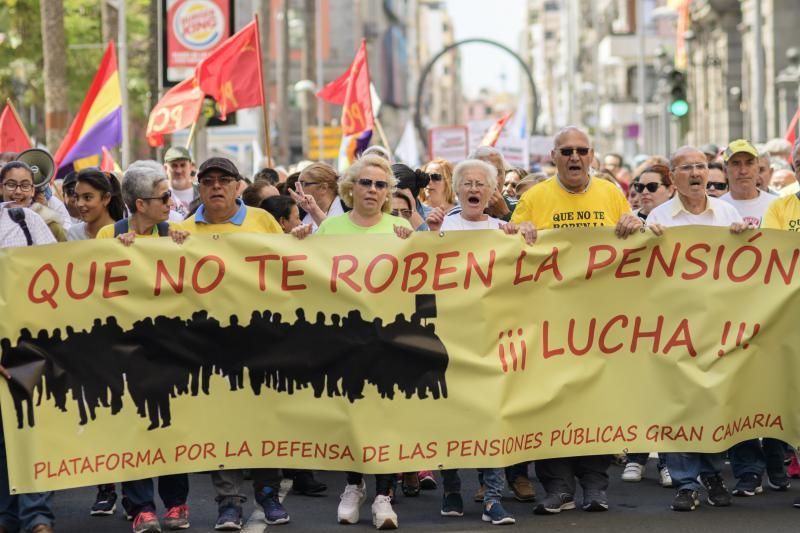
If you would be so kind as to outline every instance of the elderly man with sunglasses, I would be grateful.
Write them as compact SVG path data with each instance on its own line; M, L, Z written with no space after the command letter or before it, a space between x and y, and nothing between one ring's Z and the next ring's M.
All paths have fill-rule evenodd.
M705 154L693 146L684 146L676 151L670 159L670 176L676 188L676 193L672 199L655 208L647 218L647 223L656 225L660 228L691 225L726 226L734 233L740 233L754 226L745 223L735 207L726 202L707 195L708 163ZM731 505L731 497L720 475L724 458L722 454L694 453L666 453L665 461L677 491L670 507L676 511L693 511L699 504L698 490L706 488L708 503L712 506L721 507Z
M608 181L593 178L589 172L594 154L588 135L576 127L566 127L556 134L551 156L558 170L557 175L540 183L523 194L510 221L515 223L530 222L538 229L614 226L618 236L624 238L643 227L643 221L634 214L620 189ZM608 507L606 492L608 485L608 469L612 457L604 455L539 460L535 462L536 473L546 492L546 496L534 509L535 514L548 515L575 508L576 477L583 489L582 508L586 511L606 511Z

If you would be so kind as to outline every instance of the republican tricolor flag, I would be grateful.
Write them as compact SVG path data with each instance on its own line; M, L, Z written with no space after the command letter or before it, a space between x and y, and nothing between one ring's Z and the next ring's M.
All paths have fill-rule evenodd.
M84 166L79 164L79 160L89 158L97 161L102 155L103 146L114 147L122 143L122 102L114 42L110 40L98 70L79 111L54 157L57 168L62 168L72 164L76 168Z

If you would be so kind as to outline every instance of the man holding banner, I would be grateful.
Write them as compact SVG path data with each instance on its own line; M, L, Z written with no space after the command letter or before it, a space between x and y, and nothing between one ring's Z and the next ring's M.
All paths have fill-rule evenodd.
M521 198L511 218L513 223L531 222L538 230L565 227L583 227L616 226L616 234L623 239L643 226L642 221L631 213L630 207L620 190L609 182L591 177L588 170L595 155L588 136L577 127L566 127L556 134L551 156L557 167L557 175L529 190ZM606 492L608 485L607 470L610 464L610 455L541 459L535 462L536 472L548 495L534 508L534 513L545 515L558 513L563 510L575 509L576 477L584 490L582 508L586 511L606 511L608 507Z
M706 185L708 178L708 165L705 154L697 148L686 146L677 150L670 159L671 177L677 192L671 200L657 207L648 215L647 222L665 227L692 225L729 226L732 233L740 233L749 228L735 208L727 203L706 195ZM713 506L731 506L731 497L720 474L724 458L723 454L709 453L680 452L666 454L665 460L673 481L673 486L677 489L671 508L676 511L692 511L699 505L698 492L702 485L707 490L707 502Z

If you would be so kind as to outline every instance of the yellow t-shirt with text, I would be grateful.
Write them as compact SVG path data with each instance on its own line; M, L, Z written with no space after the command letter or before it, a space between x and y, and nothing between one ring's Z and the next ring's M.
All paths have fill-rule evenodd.
M614 226L624 214L631 212L630 207L622 192L613 184L605 180L592 178L586 191L579 193L570 193L559 184L556 177L552 177L528 190L521 198L510 220L515 223L530 222L539 229L547 229L573 227L589 227Z
M796 232L800 231L800 201L795 194L782 197L772 202L769 206L762 220L761 228L786 230Z

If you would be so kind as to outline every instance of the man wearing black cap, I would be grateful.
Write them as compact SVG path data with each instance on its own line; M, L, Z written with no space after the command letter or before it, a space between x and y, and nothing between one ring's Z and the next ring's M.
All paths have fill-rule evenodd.
M181 216L185 217L189 211L189 207L193 200L199 196L199 187L193 183L194 171L194 164L190 153L186 148L178 146L172 146L166 152L164 158L164 165L168 176L173 198L176 205L175 209Z
M200 167L198 174L200 205L195 214L184 221L174 225L174 229L196 234L217 234L242 232L283 234L281 226L269 213L261 209L248 207L237 197L237 189L242 178L233 162L225 158L214 157L205 161ZM212 472L212 479L217 495L216 500L219 506L218 519L214 527L218 530L240 530L242 526L242 504L246 499L241 490L243 475L242 470L221 470ZM290 517L277 498L281 476L278 469L252 469L255 498L264 508L267 524L281 524L289 522Z

